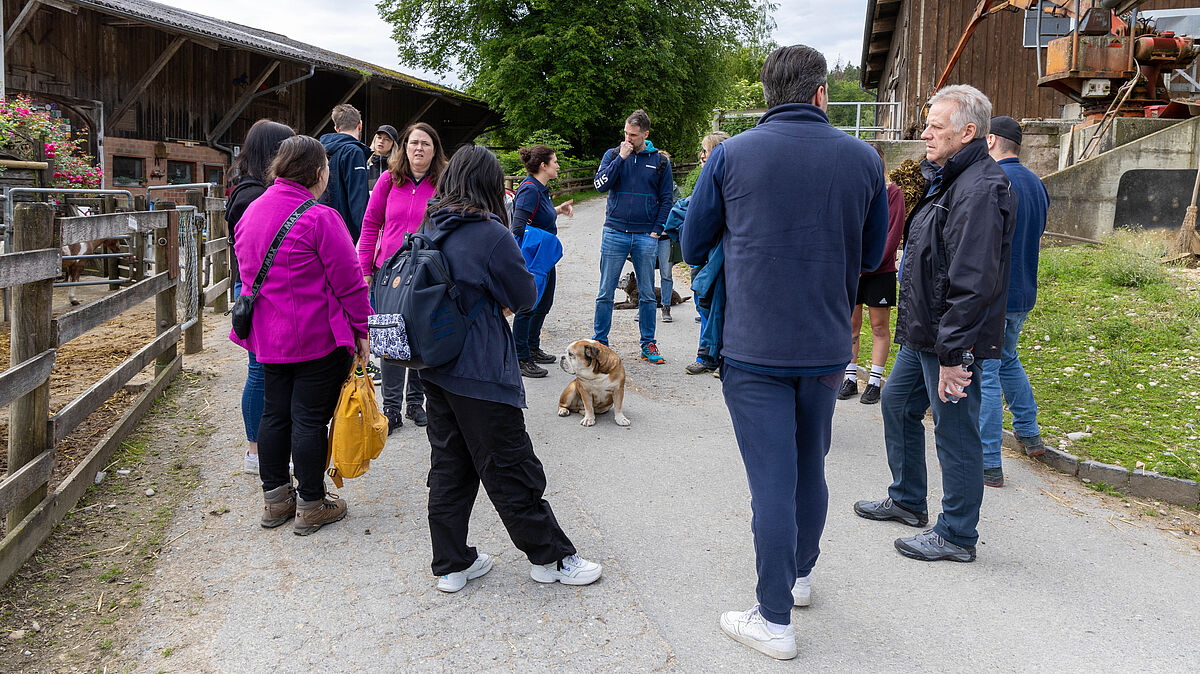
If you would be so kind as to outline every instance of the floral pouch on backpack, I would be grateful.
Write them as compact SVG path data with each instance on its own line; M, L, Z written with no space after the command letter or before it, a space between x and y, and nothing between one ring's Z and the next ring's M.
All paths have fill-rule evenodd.
M375 314L368 317L368 328L370 348L372 354L384 359L395 360L411 360L411 352L402 314Z

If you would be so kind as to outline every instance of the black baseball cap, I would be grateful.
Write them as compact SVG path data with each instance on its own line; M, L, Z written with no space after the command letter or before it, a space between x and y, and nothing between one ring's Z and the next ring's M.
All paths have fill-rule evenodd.
M991 118L990 123L990 133L999 137L1005 138L1018 145L1022 144L1023 133L1020 124L1013 118L1006 116L996 116Z
M394 144L399 142L399 134L393 126L385 124L378 128L375 135L381 134L385 134L390 137Z

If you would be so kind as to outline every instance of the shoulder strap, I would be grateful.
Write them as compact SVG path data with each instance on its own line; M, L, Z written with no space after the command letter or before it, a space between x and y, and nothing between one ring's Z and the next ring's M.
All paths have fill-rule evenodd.
M283 241L297 220L308 210L317 203L316 199L310 199L300 204L279 229L266 254L254 281L251 292L252 300L256 298L278 251Z
M536 215L540 207L541 199L540 201L540 194L535 205L535 209L531 212L530 219L530 223L532 223L533 219ZM516 198L520 193L523 187L530 184L528 180L522 182L514 196L514 208ZM531 184L530 189L536 189Z

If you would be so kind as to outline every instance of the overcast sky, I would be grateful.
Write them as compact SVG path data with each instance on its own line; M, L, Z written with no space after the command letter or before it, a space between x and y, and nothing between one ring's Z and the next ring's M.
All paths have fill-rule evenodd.
M163 3L217 18L283 34L291 38L379 65L454 86L461 84L454 74L438 77L399 62L390 26L380 19L373 0L157 0ZM861 56L861 45L867 0L779 0L775 18L777 25L775 39L780 44L806 44L822 51L832 66L838 60L857 63Z

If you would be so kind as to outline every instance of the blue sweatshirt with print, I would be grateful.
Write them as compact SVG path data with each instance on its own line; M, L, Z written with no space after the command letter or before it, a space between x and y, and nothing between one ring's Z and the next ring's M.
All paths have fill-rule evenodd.
M619 148L610 149L605 153L594 179L595 190L608 194L605 226L622 232L637 234L661 233L673 203L673 182L670 163L648 140L643 150L623 158L619 155Z

